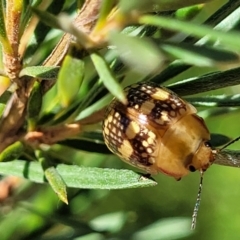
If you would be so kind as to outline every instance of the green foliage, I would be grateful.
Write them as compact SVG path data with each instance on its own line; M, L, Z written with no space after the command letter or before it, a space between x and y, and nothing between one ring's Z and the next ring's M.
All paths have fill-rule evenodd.
M25 76L29 76L41 79L48 80L52 80L56 79L59 69L59 67L45 66L31 66L22 69L19 75L21 77Z
M123 90L120 84L118 83L116 78L115 78L108 65L104 58L100 55L96 53L92 53L90 56L97 71L101 80L102 80L106 88L123 103L126 104L126 98L124 94Z
M42 167L43 166L36 162L29 163L25 161L21 160L22 161L17 160L12 162L8 164L7 163L1 164L0 174L8 174L26 178L34 182L41 183L47 182L51 177L51 183L58 188L64 188L55 185L59 185L63 186L64 181L67 187L89 189L119 189L132 188L154 186L158 183L150 179L132 171L126 170L107 169L97 168L92 168L80 167L76 165L72 165L60 164L55 168L51 166L46 165L46 158L44 161L46 166ZM43 164L43 159L38 160ZM56 181L56 184L52 183L52 181ZM55 177L54 175L60 175ZM27 174L25 173L27 170Z
M176 0L126 1L91 0L85 1L17 1L2 1L0 8L0 40L1 44L0 73L5 77L0 79L0 90L6 91L0 96L0 173L2 177L0 192L1 209L0 214L0 225L1 239L78 239L82 240L117 239L150 240L185 239L239 239L239 194L236 190L240 180L239 169L213 166L204 174L204 183L202 199L196 231L190 231L192 213L197 192L199 178L198 174L192 174L178 182L161 174L152 178L127 165L111 154L104 143L101 124L106 107L114 96L124 103L127 102L122 88L138 81L151 81L164 85L198 108L198 114L203 117L211 133L211 144L216 147L220 147L239 135L239 112L240 100L239 96L240 72L239 61L240 45L239 18L240 0L201 1L197 0L185 1ZM239 152L224 152L225 163L216 158L216 163L239 167ZM240 144L237 143L229 148L239 149ZM3 88L11 82L10 89Z
M16 142L9 146L1 152L0 157L0 162L5 162L12 161L19 158L19 156L23 153L24 149L24 148L23 144L19 141L17 142Z
M79 59L73 57L69 55L65 57L65 58L58 76L57 86L58 94L58 98L62 106L65 107L69 106L74 99L78 93L81 86L84 75L84 62Z
M164 57L157 46L147 39L140 38L135 36L130 36L119 33L114 32L110 34L110 43L114 45L119 56L125 64L129 66L133 70L140 73L144 74L150 74L157 71L162 64L163 60L164 62ZM138 58L135 57L138 56Z

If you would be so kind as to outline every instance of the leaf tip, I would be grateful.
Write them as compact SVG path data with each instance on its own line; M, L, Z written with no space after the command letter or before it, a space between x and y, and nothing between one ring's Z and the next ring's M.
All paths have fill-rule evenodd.
M61 194L57 194L60 200L63 202L67 205L69 204L67 197L67 193L62 194L60 195Z

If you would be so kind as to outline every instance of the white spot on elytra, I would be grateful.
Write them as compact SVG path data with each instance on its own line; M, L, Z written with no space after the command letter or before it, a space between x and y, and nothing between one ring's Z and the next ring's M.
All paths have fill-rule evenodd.
M146 124L148 121L147 116L143 114L139 114L139 117L138 117L140 124Z

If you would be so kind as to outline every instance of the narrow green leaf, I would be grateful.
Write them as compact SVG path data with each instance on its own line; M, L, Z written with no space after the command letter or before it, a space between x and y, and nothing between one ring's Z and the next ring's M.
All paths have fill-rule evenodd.
M175 84L173 84L169 86L167 86L168 88L182 96L189 95L189 94L193 95L194 94L208 91L218 89L229 86L232 86L240 84L240 77L239 79L240 72L240 68L234 68L236 69L231 69L226 71L220 72L215 72L194 78L186 79Z
M102 27L102 26L105 22L108 16L108 15L111 11L113 7L115 0L103 0L101 4L101 7L97 23L96 24L96 28Z
M1 38L7 38L7 36L5 26L5 21L4 10L4 6L3 6L4 4L2 0L0 3L0 34Z
M29 65L33 66L39 63L44 61L44 57L46 53L50 51L56 46L56 42L62 37L62 33L53 29L49 28L48 26L44 26L45 23L39 22L36 28L31 36L27 36L26 33L29 31L25 31L26 27L32 22L33 12L32 7L42 9L40 10L45 11L48 9L55 14L58 14L61 10L62 5L62 1L56 2L52 0L46 1L38 0L34 0L36 1L32 1L32 4L25 4L24 13L21 19L21 23L20 34L23 38L22 41L28 41L28 45L25 52L24 51L24 56L23 61Z
M222 107L220 108L212 108L202 111L198 112L198 115L204 119L211 118L222 117L224 115L230 114L236 111L240 111L236 108Z
M60 200L67 204L68 204L67 193L66 189L66 185L60 174L59 174L57 170L54 166L50 165L48 158L45 155L45 153L39 150L36 150L35 153L36 157L41 165L43 172L46 178L53 190L58 196Z
M83 110L76 116L74 120L77 121L78 121L87 117L106 106L109 104L113 97L109 94L107 94L107 95L99 100L93 104L91 105L87 108Z
M5 91L0 97L0 103L5 104L7 103L11 96L11 92L7 91Z
M229 31L236 27L239 21L240 11L239 6L240 8L240 4L239 0L237 1L229 1L227 2L213 14L206 22L206 24L213 26L217 24L219 24L214 28L217 30ZM167 68L163 70L160 74L156 75L151 81L161 84L165 81L166 81L176 76L190 68L193 65L188 65L183 63L179 61L175 61L171 63L170 63ZM206 42L206 38L204 41L201 40L196 44L201 45ZM191 42L191 43L195 43L196 41L194 38Z
M3 94L9 89L11 85L13 86L11 81L9 77L3 76L0 75L0 97L2 97L2 93ZM0 59L1 57L1 52L0 54ZM1 62L1 59L0 61ZM1 66L1 63L0 64Z
M189 102L193 104L194 106L203 107L201 106L214 107L236 107L240 106L240 94L236 94L234 95L227 95L229 96L223 95L208 96L200 97L186 97L185 99Z
M197 16L198 13L202 10L204 6L201 4L197 5L195 5L191 6L178 9L177 10L175 13L176 18L180 20L190 20L196 16ZM206 14L205 11L204 14Z
M104 169L100 168L91 168L75 166L71 165L60 164L55 168L61 176L67 187L79 188L92 189L119 189L130 188L147 187L154 186L157 184L154 180L147 178L142 175L129 170ZM16 160L11 162L4 162L0 163L0 174L8 175L12 175L26 178L34 182L42 183L46 182L43 170L40 163L34 162L29 162L21 160Z
M220 134L211 134L210 144L214 147L218 147L222 146L226 144L232 140L230 137Z
M191 65L183 63L182 61L176 60L175 61L169 64L167 68L166 68L161 72L152 78L151 77L151 81L156 83L158 84L162 84L166 81L172 78L177 76L179 74L183 72L191 67Z
M59 29L62 29L62 27L60 23L59 22L59 18L50 13L46 12L47 11L42 11L36 8L32 8L32 10L42 22L51 27Z
M41 110L42 103L42 99L41 84L37 81L35 81L33 88L29 97L28 105L27 106L27 113L28 119L37 119L39 114Z
M4 52L10 54L12 53L12 49L7 36L5 24L5 18L4 7L4 3L2 0L0 3L0 41L2 45Z
M96 52L92 53L91 52L90 56L97 71L99 75L105 86L109 91L111 93L118 99L123 103L126 104L126 98L123 90L117 79L116 79L109 66L105 59L98 53Z
M35 8L32 8L33 12L38 16L43 23L54 28L60 29L67 33L71 34L76 37L77 41L83 46L86 48L89 48L94 46L95 45L88 35L76 28L72 23L72 22L71 18L64 14L61 14L57 17L47 12L45 12Z
M23 146L22 142L18 141L14 143L9 146L2 152L1 151L0 158L0 162L4 162L11 161L16 159L23 153L24 149L24 144Z
M122 212L122 211L120 212L113 212L101 215L91 220L89 224L95 231L101 232L118 233L127 222L128 218L128 213L126 212Z
M202 67L207 67L214 66L214 61L204 56L200 55L200 56L195 53L187 51L183 49L176 46L166 45L162 45L161 48L166 52L178 59L181 59L184 63Z
M74 120L80 114L84 111L84 109L88 108L101 93L104 89L105 88L100 79L99 81L95 82L95 83L87 92L87 93L79 103L77 103L77 107L75 108L74 112L70 117L69 119ZM98 105L96 109L95 110L97 111L107 105L110 102L106 102L104 106ZM107 94L104 98L108 95L109 99L112 99L112 95L111 98L109 98L110 94ZM93 105L97 102L95 100L95 102ZM92 111L90 114L93 113Z
M74 99L78 93L82 83L84 75L84 63L82 60L72 57L74 56L67 55L64 60L58 76L57 85L58 97L61 104L64 107L68 106Z
M103 135L102 136L102 131L98 130L94 131L92 131L82 132L79 136L80 139L85 140L86 140L100 144L104 144Z
M173 10L196 4L208 2L212 0L190 0L186 1L178 0L148 0L150 1L142 0L130 0L132 1L126 0L120 0L120 9L124 12L128 12L134 10L138 10L144 12L149 12L153 11L155 12L162 11L166 11Z
M51 166L53 167L49 167L45 170L45 174L46 178L54 191L57 194L61 201L62 201L67 204L68 204L67 194L66 187L66 186L61 176L58 172L55 167Z
M20 77L27 76L35 77L40 79L49 80L55 80L57 77L59 71L59 67L53 66L30 66L32 67L27 67L22 69L19 75Z
M6 105L1 103L0 104L0 117L1 117L4 111Z
M170 239L178 239L186 237L193 234L194 233L190 228L191 223L191 219L190 218L182 217L176 217L174 218L162 219L151 224L147 226L133 234L134 235L130 238L133 240L147 240L145 239L157 240L161 239L165 240ZM174 231L171 230L174 229ZM158 237L161 236L161 238Z
M217 65L218 64L227 64L227 63L231 64L235 62L239 61L239 58L235 53L220 49L208 47L206 46L196 46L188 44L180 43L176 44L166 43L160 43L160 47L166 52L179 59L185 63L198 66L204 66L208 67Z
M226 32L215 30L210 27L182 21L161 16L158 16L147 15L140 17L139 22L139 23L143 24L147 24L156 26L171 30L180 32L184 33L200 38L207 36L208 39L214 42L219 41L220 41L221 44L226 46L228 50L236 51L240 51L240 47L238 39L240 39L240 33L238 32L232 31Z
M123 62L132 69L145 75L153 73L160 69L164 61L164 57L157 46L152 42L148 39L144 38L134 37L119 33L115 32L111 32L109 35L109 42L116 46L116 50Z

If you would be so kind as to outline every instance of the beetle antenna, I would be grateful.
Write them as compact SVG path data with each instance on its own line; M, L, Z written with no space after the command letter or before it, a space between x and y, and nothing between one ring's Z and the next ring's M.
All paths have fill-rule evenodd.
M194 230L196 226L197 216L200 204L201 199L201 195L203 183L203 173L204 173L202 169L200 171L200 180L198 192L196 201L195 206L194 208L192 217L191 230Z
M240 136L232 140L225 145L221 148L218 150L220 151L224 149L232 144L237 141L240 140Z

